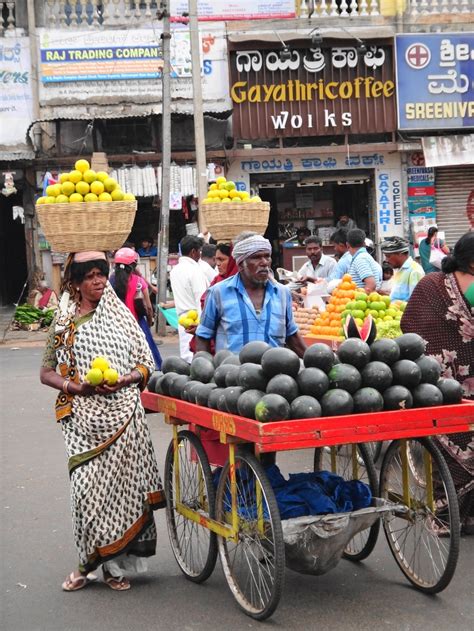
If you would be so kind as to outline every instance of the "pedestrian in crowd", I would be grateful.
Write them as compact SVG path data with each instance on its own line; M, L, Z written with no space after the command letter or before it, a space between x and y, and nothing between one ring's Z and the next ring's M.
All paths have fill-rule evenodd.
M29 302L35 307L42 310L56 309L58 305L58 298L55 292L48 285L47 280L39 280L36 288L31 293L29 297Z
M330 238L330 240L333 245L337 262L329 276L329 280L341 279L344 274L348 273L352 258L347 245L347 230L341 228L333 233Z
M180 243L181 255L178 264L174 266L170 274L170 281L178 318L190 310L195 310L199 315L201 311L201 298L209 284L199 264L202 246L202 240L196 236L185 236ZM180 349L180 356L191 364L193 355L189 347L194 331L187 331L180 324L178 330Z
M375 291L380 285L382 281L382 269L380 265L368 252L365 246L366 235L364 231L360 229L349 230L347 237L347 245L352 258L348 273L350 274L353 280L359 288L363 289L368 293Z
M157 257L157 247L153 245L153 239L150 237L146 237L141 240L141 245L138 249L139 256L144 257Z
M409 255L409 241L400 237L388 237L381 245L381 250L390 266L395 270L392 282L392 286L390 292L380 288L380 292L389 294L392 301L397 300L408 301L418 283L425 274L421 266Z
M164 494L144 410L140 400L140 390L145 387L150 373L153 369L153 359L142 331L130 312L107 281L109 267L104 252L83 252L70 256L66 264L59 308L51 327L40 372L41 382L59 391L56 403L56 417L61 425L68 455L74 537L79 559L78 568L69 575L62 585L64 591L77 591L98 578L90 572L102 565L104 581L111 589L118 591L129 590L130 583L123 573L144 568L144 558L155 554L157 535L152 511L165 505ZM115 384L90 385L85 378L96 356L103 356L120 376Z
M427 274L415 288L401 320L402 332L416 332L427 341L426 354L434 356L442 365L442 376L455 379L461 383L465 398L474 399L474 232L469 232L460 238L454 247L453 252L443 260L442 271ZM474 534L474 432L445 435L435 437L442 449L454 480L460 507L462 528L465 533Z
M161 368L162 360L161 355L153 338L150 327L152 326L154 318L149 292L150 285L147 282L141 275L137 273L138 253L128 248L121 248L115 254L114 260L115 268L114 273L110 280L118 296L125 304L129 309L137 321L145 336L153 356L157 371Z
M380 293L385 295L389 295L391 291L393 284L393 279L394 271L391 265L385 260L382 264L382 282L380 288Z
M216 255L215 257L218 274L210 285L214 285L221 281L233 276L238 273L238 268L232 253L232 243L218 243L216 247Z
M302 266L298 272L299 279L303 282L317 282L318 279L328 279L336 264L335 258L323 254L321 237L315 236L311 236L305 239L306 254L309 260Z
M214 279L218 274L218 272L216 269L216 263L215 259L216 253L216 245L204 243L202 247L201 253L201 257L199 260L199 264L209 284L211 284Z
M294 321L290 291L284 286L270 279L271 255L271 243L260 235L254 234L241 240L237 238L234 242L233 256L239 269L237 274L219 282L209 289L201 319L196 332L197 350L210 350L212 339L215 343L215 350L228 349L237 354L248 341L262 340L273 346L287 346L302 357L306 348Z
M306 227L299 227L297 230L296 237L298 245L303 246L305 245L305 240L309 237L311 236L311 231Z
M423 269L426 274L439 271L439 269L430 263L430 259L432 248L437 248L446 254L449 254L449 249L443 240L438 238L438 228L435 226L431 226L428 230L426 238L422 239L419 244L419 248L420 262Z
M342 214L339 218L338 222L336 224L336 229L340 229L342 228L348 231L352 230L357 228L357 225L355 221L351 218L350 218L348 214Z

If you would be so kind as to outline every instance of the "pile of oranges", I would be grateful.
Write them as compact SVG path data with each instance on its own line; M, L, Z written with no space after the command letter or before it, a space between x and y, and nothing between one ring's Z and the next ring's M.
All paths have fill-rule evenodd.
M344 335L342 327L342 314L345 310L347 304L356 296L357 287L348 273L342 277L342 281L332 295L326 307L326 311L320 314L315 320L313 324L310 328L309 337L331 337L340 338Z

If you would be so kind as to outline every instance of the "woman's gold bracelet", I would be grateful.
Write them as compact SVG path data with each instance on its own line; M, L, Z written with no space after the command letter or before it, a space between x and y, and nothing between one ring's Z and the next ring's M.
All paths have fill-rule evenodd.
M67 379L63 382L62 386L62 390L65 394L69 394L69 380Z

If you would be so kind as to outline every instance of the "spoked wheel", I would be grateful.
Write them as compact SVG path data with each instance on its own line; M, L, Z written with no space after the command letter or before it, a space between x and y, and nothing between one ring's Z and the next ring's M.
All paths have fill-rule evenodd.
M179 500L184 507L197 511L214 519L215 507L215 491L208 459L199 439L193 432L181 431L178 436L179 482L176 478L174 460L174 442L171 442L167 452L165 464L165 491L167 499L166 515L171 546L178 565L188 579L197 583L205 581L212 574L217 558L217 544L215 534L205 527L180 514L177 510L178 490L179 483Z
M356 446L357 450L355 459L353 455L353 445L349 444L330 447L316 448L314 455L314 471L328 470L348 480L357 479L369 485L373 496L377 496L378 488L378 477L373 461L365 444L361 443ZM376 543L380 527L379 518L372 526L356 534L349 542L344 550L343 557L353 561L360 561L368 557L374 548Z
M240 607L249 615L258 620L267 619L277 607L281 595L284 577L285 557L283 537L279 512L274 494L262 467L254 455L239 450L235 455L238 526L238 535L237 542L223 537L218 537L218 546L223 569L229 586ZM222 471L216 494L216 520L232 525L231 487L230 466L228 461Z
M460 530L459 509L454 485L447 465L438 447L428 438L405 441L393 441L386 453L381 469L380 492L382 498L408 505L408 512L391 513L386 515L383 522L384 528L390 548L401 570L412 584L422 591L433 594L445 589L453 577L459 552Z

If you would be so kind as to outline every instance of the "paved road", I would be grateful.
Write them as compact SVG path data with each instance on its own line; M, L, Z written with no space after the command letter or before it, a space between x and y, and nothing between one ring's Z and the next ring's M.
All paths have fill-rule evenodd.
M343 560L332 572L320 577L304 576L287 570L285 589L280 605L273 617L261 625L239 612L225 583L219 565L205 585L194 585L183 579L170 550L163 510L157 514L159 549L146 575L136 579L130 592L114 593L101 582L76 593L62 593L60 584L76 563L71 531L65 452L60 430L53 420L54 392L40 385L37 377L41 356L41 348L12 349L0 346L1 450L1 585L2 609L0 624L4 631L88 631L92 628L106 631L198 629L224 628L229 631L250 628L341 630L353 631L379 629L438 631L471 629L474 616L473 592L474 538L463 539L457 574L448 589L437 597L427 597L410 588L393 561L382 536L373 554L359 566ZM161 468L171 434L158 415L151 415L149 420ZM285 471L298 471L310 466L310 452L293 452L278 459ZM173 347L165 345L164 353L173 352Z

